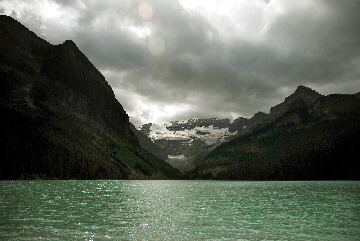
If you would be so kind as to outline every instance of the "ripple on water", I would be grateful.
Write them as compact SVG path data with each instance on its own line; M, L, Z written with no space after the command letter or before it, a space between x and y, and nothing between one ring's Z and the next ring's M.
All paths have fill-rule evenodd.
M153 240L262 240L353 240L360 239L360 182L240 182L210 181L1 181L0 208L0 240L24 240L35 239L58 240L90 240L94 239Z

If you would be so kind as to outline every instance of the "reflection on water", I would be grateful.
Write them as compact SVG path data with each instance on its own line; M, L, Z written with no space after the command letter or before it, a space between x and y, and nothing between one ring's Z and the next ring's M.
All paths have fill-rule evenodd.
M170 240L301 240L360 240L360 182L342 181L302 182L255 182L197 181L1 181L0 208L0 240L33 240L37 239L54 240Z

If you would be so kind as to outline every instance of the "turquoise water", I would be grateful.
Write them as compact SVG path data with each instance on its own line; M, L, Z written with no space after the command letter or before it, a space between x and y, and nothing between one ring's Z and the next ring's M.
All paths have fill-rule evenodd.
M224 181L0 181L0 240L338 240L360 240L360 182L354 181L270 182Z

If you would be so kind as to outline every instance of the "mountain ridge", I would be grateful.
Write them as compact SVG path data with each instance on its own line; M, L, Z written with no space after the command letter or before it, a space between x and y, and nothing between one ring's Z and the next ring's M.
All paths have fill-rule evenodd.
M306 86L300 86L281 103L271 108L268 114L257 112L250 118L239 117L232 122L227 118L191 119L173 122L160 126L149 124L143 125L139 132L129 121L129 117L121 105L116 99L112 89L103 76L70 39L59 45L53 45L38 37L19 22L7 16L0 15L0 112L4 123L0 129L0 144L5 151L0 162L0 179L73 179L162 179L179 177L179 169L184 172L189 171L183 178L202 179L260 180L356 179L360 179L360 166L358 162L360 139L360 92L352 95L334 94L324 96Z
M360 142L360 100L354 95L334 94L318 98L315 102L305 107L300 106L292 109L288 109L285 113L274 120L257 127L252 131L241 135L228 142L217 147L214 151L210 152L190 174L190 178L207 179L256 180L293 180L360 179L360 164L358 160L360 153L358 149Z
M168 164L142 149L135 135L130 128L129 118L122 106L116 99L114 93L104 77L78 48L73 41L67 40L58 45L53 45L40 38L16 20L8 16L0 15L0 67L1 89L0 110L4 123L0 128L1 134L0 145L6 150L0 164L0 179L31 179L35 178L58 179L159 179L175 178L179 172Z
M184 178L217 179L277 179L306 179L310 177L305 174L294 174L293 176L284 174L279 175L274 174L249 175L241 177L227 173L227 169L222 165L208 164L213 167L207 170L205 167L207 160L216 152L224 146L230 145L237 140L251 136L260 131L263 130L265 136L271 136L276 142L280 138L282 145L287 146L287 148L296 150L296 147L284 142L285 139L296 146L296 138L292 139L291 135L300 136L300 142L308 142L302 137L310 129L310 136L315 140L313 144L318 145L323 145L316 133L316 128L322 131L319 135L333 140L337 136L345 143L347 138L352 138L358 141L353 134L347 134L348 137L344 136L343 132L349 132L350 129L346 127L346 116L351 116L356 119L360 113L359 98L358 94L349 95L337 94L333 94L325 96L308 87L299 85L294 92L284 99L284 101L271 108L270 113L266 114L262 112L255 113L253 117L249 118L239 117L224 127L228 128L229 132L236 133L228 138L214 146L204 145L198 147L197 154L191 158L187 155L186 142L180 144L186 148L177 148L176 155L168 155L167 162L177 167L184 172L190 171L190 177L185 174ZM153 138L153 144L158 144L162 145L162 154L168 154L173 152L170 144L164 145L164 143L175 142L175 133L180 132L184 129L189 131L194 130L202 123L206 122L205 119L200 122L196 123L197 117L190 120L178 121L174 121L164 125L173 136L173 140L169 139L166 134L161 137L161 132L158 132L156 138ZM291 151L281 147L281 151L274 151L280 148L272 144L266 139L261 141L268 144L268 148L267 155L274 155L270 152L278 152L272 157L279 161L276 165L276 160L272 165L264 163L274 169L277 164L279 169L284 168L286 156L289 157ZM327 121L334 122L332 125L338 125L337 121L343 122L344 128L336 128L337 132L330 138L327 130L322 125L328 125ZM247 151L243 150L253 156L259 155L261 148L255 143L248 142L246 145ZM327 141L324 148L329 152L333 152L329 146L333 146L336 151L342 144L336 144L336 141ZM224 160L228 159L227 155L234 156L231 151L224 155L220 154L215 157L221 164L223 159L229 166L231 162ZM145 124L142 131L149 137L155 136L151 134L153 124ZM358 173L347 170L351 173L347 177L345 171L341 174L343 178L357 178ZM308 151L305 149L296 154L291 154L291 158L297 159L302 156L301 152L309 156ZM325 158L330 158L328 154L322 152L315 148L310 152L316 152ZM198 132L192 132L192 138L200 139L201 135L197 136ZM358 126L353 124L354 132L356 132ZM311 177L316 179L320 177L315 174ZM267 171L262 167L257 167L265 172ZM343 154L349 156L347 152L342 151ZM251 139L257 140L257 137L251 137ZM331 175L327 174L327 178L331 178ZM209 121L217 118L211 118L206 121ZM175 129L171 126L175 123ZM339 178L334 174L334 178ZM176 147L180 146L178 142ZM248 160L248 164L252 162ZM306 165L314 165L307 163ZM254 157L254 160L259 159Z
M155 155L160 156L169 163L178 168L184 172L189 171L198 164L198 160L202 158L209 152L213 150L222 143L229 141L237 136L250 132L259 126L270 123L283 115L287 112L297 108L303 108L309 106L315 101L324 96L308 87L300 85L296 89L292 94L285 98L283 102L271 108L269 114L264 113L259 111L250 118L238 117L231 124L230 119L209 118L205 119L194 118L178 121L173 121L160 126L152 123L145 124L138 130L152 140L152 147L143 145L142 147ZM196 140L196 148L197 152L191 151L194 147L193 140Z

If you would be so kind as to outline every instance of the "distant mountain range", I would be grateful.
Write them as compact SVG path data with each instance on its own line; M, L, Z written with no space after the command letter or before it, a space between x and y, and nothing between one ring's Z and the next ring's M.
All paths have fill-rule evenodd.
M0 130L0 144L3 150L0 165L0 179L32 179L36 178L57 179L159 179L176 178L179 172L167 163L155 157L141 148L136 137L131 129L128 116L121 105L116 99L111 88L102 75L72 41L68 40L61 44L54 46L39 37L11 17L0 15L0 76L1 82L0 110L2 122Z
M151 139L151 144L142 142L140 137L140 144L145 149L184 172L191 170L196 166L196 161L212 150L217 146L227 140L230 140L231 136L235 135L237 131L229 131L231 124L229 119L219 119L215 118L209 119L201 119L193 118L188 120L176 121L162 125L153 124L151 123L143 125L139 130L143 135Z
M203 119L194 118L180 121L174 121L161 125L151 123L145 124L138 130L153 141L150 143L146 142L146 144L140 141L140 145L145 149L184 172L192 170L206 154L213 150L222 143L229 141L235 137L248 132L254 129L254 127L268 123L276 119L290 109L308 105L323 96L313 90L304 86L299 86L295 92L282 103L272 108L269 114L258 112L250 119L242 117L237 118L231 124L230 119L219 119L217 118Z
M304 86L299 86L295 91L281 103L271 108L269 114L258 112L250 119L239 117L231 123L229 119L192 119L181 121L175 121L161 126L154 124L145 124L139 129L142 133L152 139L152 150L148 150L157 156L161 152L161 158L184 172L191 171L186 178L197 179L250 179L261 180L336 179L356 179L360 178L357 145L360 144L360 99L360 94L348 95L334 95L324 96L312 89Z

